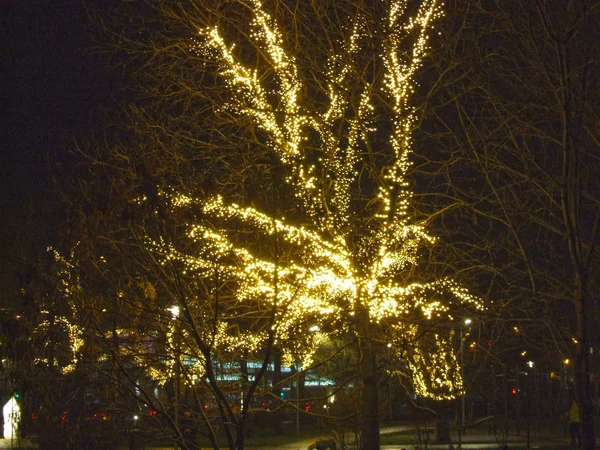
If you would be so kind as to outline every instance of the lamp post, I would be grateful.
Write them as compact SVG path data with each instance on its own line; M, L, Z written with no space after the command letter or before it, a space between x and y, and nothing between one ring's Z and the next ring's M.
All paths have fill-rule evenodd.
M175 366L174 395L174 418L175 426L178 427L179 394L179 380L180 376L179 369L179 343L177 327L176 323L174 322L173 328L173 332L175 347ZM175 321L178 319L180 311L180 307L176 305L169 308L168 309L171 315L172 320Z
M461 377L463 381L463 394L461 400L461 415L460 434L464 433L466 429L465 424L465 406L466 390L465 386L464 365L464 327L461 327L460 334L460 341ZM467 327L473 322L468 318L464 320L464 326Z

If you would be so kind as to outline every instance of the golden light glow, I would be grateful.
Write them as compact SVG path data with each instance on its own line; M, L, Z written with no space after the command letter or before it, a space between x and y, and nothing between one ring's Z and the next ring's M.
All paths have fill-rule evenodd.
M53 346L64 345L68 348L68 361L59 361L56 356L51 360L43 356L36 358L36 362L54 366L64 374L74 371L80 358L80 353L84 344L83 329L79 324L79 317L74 304L74 297L80 292L79 281L75 275L74 266L72 262L73 253L68 257L64 257L52 247L46 248L54 257L58 269L57 276L59 283L58 288L67 304L60 308L66 313L55 316L51 319L47 318L51 313L47 310L41 311L43 318L37 326L31 339L36 339L40 336L46 336L51 335L60 336L63 340L59 342L54 342L44 339L44 347L49 349ZM55 355L56 351L51 349L50 353ZM58 329L63 333L57 334Z
M331 52L323 70L327 82L319 83L326 106L317 108L306 97L316 86L308 86L296 58L286 47L282 31L259 0L247 1L252 13L252 32L248 38L260 52L256 68L242 61L216 25L200 29L191 49L216 61L231 96L223 109L253 121L287 173L285 179L292 188L304 220L270 216L254 207L240 206L220 196L198 198L183 192L161 192L160 199L173 210L192 209L201 212L202 219L188 225L187 241L198 245L181 247L163 237L147 237L147 247L159 256L162 265L177 265L191 280L213 280L217 277L231 292L232 311L215 310L211 328L193 330L205 334L212 350L230 354L252 355L261 351L270 335L275 335L276 345L283 351L282 364L310 367L318 349L333 334L359 333L352 323L364 317L375 326L387 330L388 350L406 363L404 375L410 378L418 395L439 399L451 398L464 392L454 345L454 333L422 337L423 325L437 319L451 320L449 300L481 309L482 302L448 277L426 281L415 275L421 246L435 244L436 238L426 232L424 223L415 222L407 213L413 196L407 179L413 142L411 136L415 121L415 107L409 103L416 84L414 78L428 50L428 33L441 12L438 1L424 0L413 17L407 17L407 0L390 0L376 57L384 71L382 80L357 83L358 96L348 90L367 40L373 39L361 13L349 21L348 36L340 42L341 49ZM183 309L163 309L166 361L148 366L141 349L135 344L121 350L146 366L151 377L162 382L174 377L177 369L186 366L186 383L205 377L205 358L193 345ZM285 247L285 256L271 254L238 236L240 228ZM61 319L68 331L74 368L83 342L83 332L66 317ZM192 309L185 312L202 319L200 294L188 294ZM77 295L79 282L65 275L63 289L66 296ZM157 292L151 284L142 287L147 297L155 299ZM265 86L264 68L274 75L275 82ZM71 262L55 253L68 270ZM119 291L115 295L123 300L128 293Z
M412 377L412 381L417 395L428 397L438 400L453 398L464 393L463 383L456 355L452 350L452 343L450 339L435 335L435 347L431 348L423 349L417 345L415 352L415 356L409 361L409 373Z
M189 225L188 237L200 251L191 252L159 238L147 240L149 248L162 255L163 264L181 264L184 275L210 279L218 266L219 278L232 283L239 304L258 303L277 314L272 329L289 365L300 359L304 367L310 364L317 348L327 336L322 330L336 323L336 332L349 332L351 319L364 309L372 324L392 324L394 342L414 342L412 353L404 355L418 394L438 398L450 398L463 390L451 337L436 335L433 342L421 345L416 320L449 319L448 293L457 301L481 309L480 301L450 278L411 282L408 275L419 260L419 248L437 241L425 231L425 224L412 221L407 213L412 197L407 178L415 117L410 99L415 87L415 75L427 53L430 24L442 15L436 0L424 0L413 17L407 17L407 0L392 0L386 15L378 57L385 73L382 81L361 84L357 102L346 90L366 40L372 39L360 13L349 22L348 35L337 52L332 51L324 69L327 81L318 95L328 99L327 108L316 109L305 97L315 86L307 87L296 58L286 49L283 35L275 19L267 12L259 0L250 0L252 32L248 39L260 52L260 62L254 67L238 58L234 43L228 43L217 25L199 29L191 48L200 55L207 55L220 66L220 75L227 84L231 99L223 109L253 120L288 173L286 178L307 218L302 224L266 214L255 208L237 205L220 196L198 199L184 193L163 193L171 209L198 207L207 220ZM237 348L243 343L250 352L260 349L267 336L266 330L242 332L224 317L214 339L215 344ZM273 238L287 246L286 258L275 258L240 240L233 232L241 227L267 240ZM373 145L387 155L385 166L370 166L364 152ZM388 101L388 126L378 130L381 97ZM363 172L371 174L372 199L364 201L368 191L361 187ZM308 333L307 318L319 321L319 331ZM262 74L266 66L275 79L266 88ZM309 135L311 139L309 152L305 144ZM343 131L339 124L343 122L349 124Z

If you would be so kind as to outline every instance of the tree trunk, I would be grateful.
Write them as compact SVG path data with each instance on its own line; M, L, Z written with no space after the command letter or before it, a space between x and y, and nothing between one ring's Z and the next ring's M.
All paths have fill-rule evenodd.
M591 393L591 386L589 372L580 366L587 364L587 352L583 351L578 356L577 360L585 358L586 362L576 363L575 370L575 384L576 396L579 397L580 413L580 428L582 448L586 450L593 450L596 448L595 443L595 435L593 421L593 407Z
M361 356L360 367L362 378L363 387L362 398L362 417L361 450L378 450L380 447L379 424L378 398L377 379L377 371L376 356L373 347L373 343L369 338L361 337L359 341Z
M237 436L235 450L243 450L245 445L244 441L246 432L245 428L246 416L245 412L248 407L245 403L251 400L248 397L244 398L244 395L248 393L248 388L249 376L247 358L246 356L240 360L241 384L240 412L236 430Z
M579 404L580 418L580 428L582 448L586 450L593 450L596 448L595 441L595 435L593 421L593 405L591 385L589 365L589 314L587 306L587 298L585 294L585 278L579 275L576 281L576 297L575 301L577 312L577 354L575 360L575 365L574 388L576 400Z
M274 362L273 379L272 383L273 387L273 394L279 399L281 399L281 394L282 390L280 385L281 379L281 367L282 363L281 356L281 350L276 347L273 350L273 360ZM283 433L282 421L283 415L281 414L275 414L273 417L273 422L274 430L276 435L282 435Z

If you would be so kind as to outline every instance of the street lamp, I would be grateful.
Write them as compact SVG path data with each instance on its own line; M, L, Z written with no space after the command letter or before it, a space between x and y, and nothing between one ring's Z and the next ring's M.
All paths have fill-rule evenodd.
M466 392L464 370L464 327L461 327L460 332L460 345L461 373L461 377L463 381L463 394L461 400L461 418L460 433L462 434L466 430L465 423L465 404ZM468 327L472 322L471 318L464 319L464 326Z
M180 343L179 341L177 325L175 323L173 326L173 335L175 342L175 384L174 389L175 387L174 421L176 426L178 426L179 400L179 393L180 385L179 387L180 377L179 359L180 357ZM171 317L174 321L178 319L180 312L179 306L175 305L166 309L171 313Z

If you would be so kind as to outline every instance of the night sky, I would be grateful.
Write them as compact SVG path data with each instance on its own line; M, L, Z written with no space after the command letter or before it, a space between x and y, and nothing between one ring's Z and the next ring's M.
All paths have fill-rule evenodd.
M101 130L101 112L111 91L111 82L99 56L88 54L89 41L86 32L89 20L81 0L2 0L0 4L1 20L0 30L2 79L0 89L3 118L2 123L0 173L1 200L0 231L0 293L3 303L9 302L14 293L13 271L21 257L44 248L53 241L60 224L54 180L61 178L62 163L70 160L75 140L91 135L92 129Z

